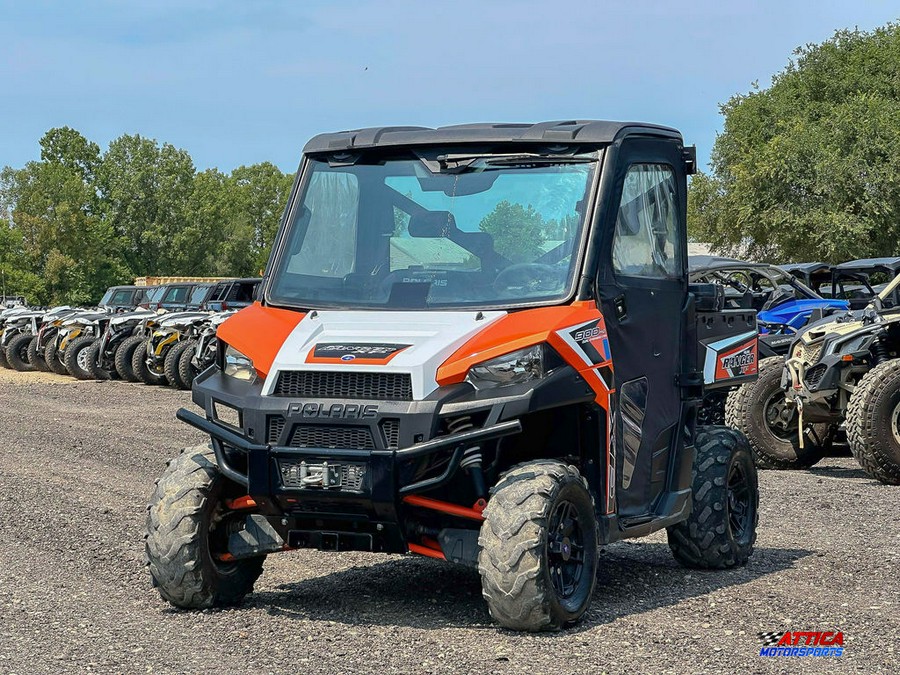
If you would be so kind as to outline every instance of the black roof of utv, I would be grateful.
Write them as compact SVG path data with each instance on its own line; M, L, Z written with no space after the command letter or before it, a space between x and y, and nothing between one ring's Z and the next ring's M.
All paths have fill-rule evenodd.
M592 120L571 120L567 121L551 121L532 124L490 123L464 124L434 128L410 126L376 127L321 134L314 137L304 146L304 154L321 153L378 147L395 147L429 145L502 143L569 144L609 144L629 134L642 134L667 137L681 141L683 136L676 129L647 123Z

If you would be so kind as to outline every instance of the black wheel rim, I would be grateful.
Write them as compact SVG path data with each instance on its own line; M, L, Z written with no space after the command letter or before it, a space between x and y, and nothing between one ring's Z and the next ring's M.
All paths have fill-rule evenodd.
M733 463L729 471L727 487L728 519L733 538L740 543L745 543L749 539L752 527L754 505L751 487L746 470L738 463Z
M551 515L548 534L547 553L551 583L558 597L562 599L569 599L576 593L584 572L585 550L582 526L576 506L570 501L560 501L555 507Z
M791 440L797 436L798 421L795 408L788 405L786 397L780 389L768 397L763 407L766 429L776 438L780 440Z

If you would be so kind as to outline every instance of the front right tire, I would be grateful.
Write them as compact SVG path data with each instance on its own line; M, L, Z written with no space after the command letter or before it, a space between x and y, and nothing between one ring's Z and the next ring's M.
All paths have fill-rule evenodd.
M148 508L145 555L152 582L164 599L180 608L197 609L236 604L249 594L262 571L265 555L235 560L227 560L228 511L224 508L226 499L240 495L242 491L220 473L213 451L207 444L183 449L178 457L171 461L157 483Z
M804 469L813 466L825 456L830 425L822 423L804 425L804 448L799 445L797 412L787 403L785 394L781 387L781 379L784 362L783 357L777 356L764 359L759 362L758 379L742 385L728 396L725 411L727 425L743 433L751 447L758 467L769 469Z
M482 591L492 617L504 628L526 631L556 630L578 621L589 608L596 579L599 536L593 501L586 482L575 467L557 461L543 460L520 464L504 474L494 488L483 514L485 519L480 532L478 566L482 581Z

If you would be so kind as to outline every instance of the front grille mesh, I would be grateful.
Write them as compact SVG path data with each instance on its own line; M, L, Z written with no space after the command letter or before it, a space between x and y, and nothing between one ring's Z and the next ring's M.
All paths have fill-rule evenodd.
M283 371L279 373L274 392L276 396L352 399L387 400L413 400L410 374L396 373L329 372L325 371Z
M822 381L827 370L827 366L824 364L820 364L808 370L805 375L805 384L810 388L816 388Z
M390 418L380 421L380 427L384 440L386 449L398 449L399 447L400 424L398 419Z
M303 425L297 425L294 430L289 441L289 446L299 448L371 449L375 448L371 432L368 427L343 426Z
M271 445L277 444L285 425L285 418L278 416L276 417L270 417L268 423L267 438L267 442Z

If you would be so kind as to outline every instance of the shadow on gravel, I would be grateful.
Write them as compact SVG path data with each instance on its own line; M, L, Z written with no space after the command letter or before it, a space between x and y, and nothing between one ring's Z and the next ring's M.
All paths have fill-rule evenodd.
M250 597L250 604L273 615L315 621L332 621L357 626L405 626L425 629L455 627L495 629L481 596L479 576L475 570L421 558L405 557L280 586L280 591L256 593ZM744 584L761 577L791 568L796 561L815 552L801 549L757 548L748 566L728 571L701 571L684 569L675 563L666 544L624 542L607 547L601 554L601 565L592 606L582 623L561 635L577 632L630 615L668 606L724 588Z
M873 482L878 482L867 474L864 470L860 468L833 466L816 466L806 470L808 473L819 476L844 479L851 478L866 479Z

